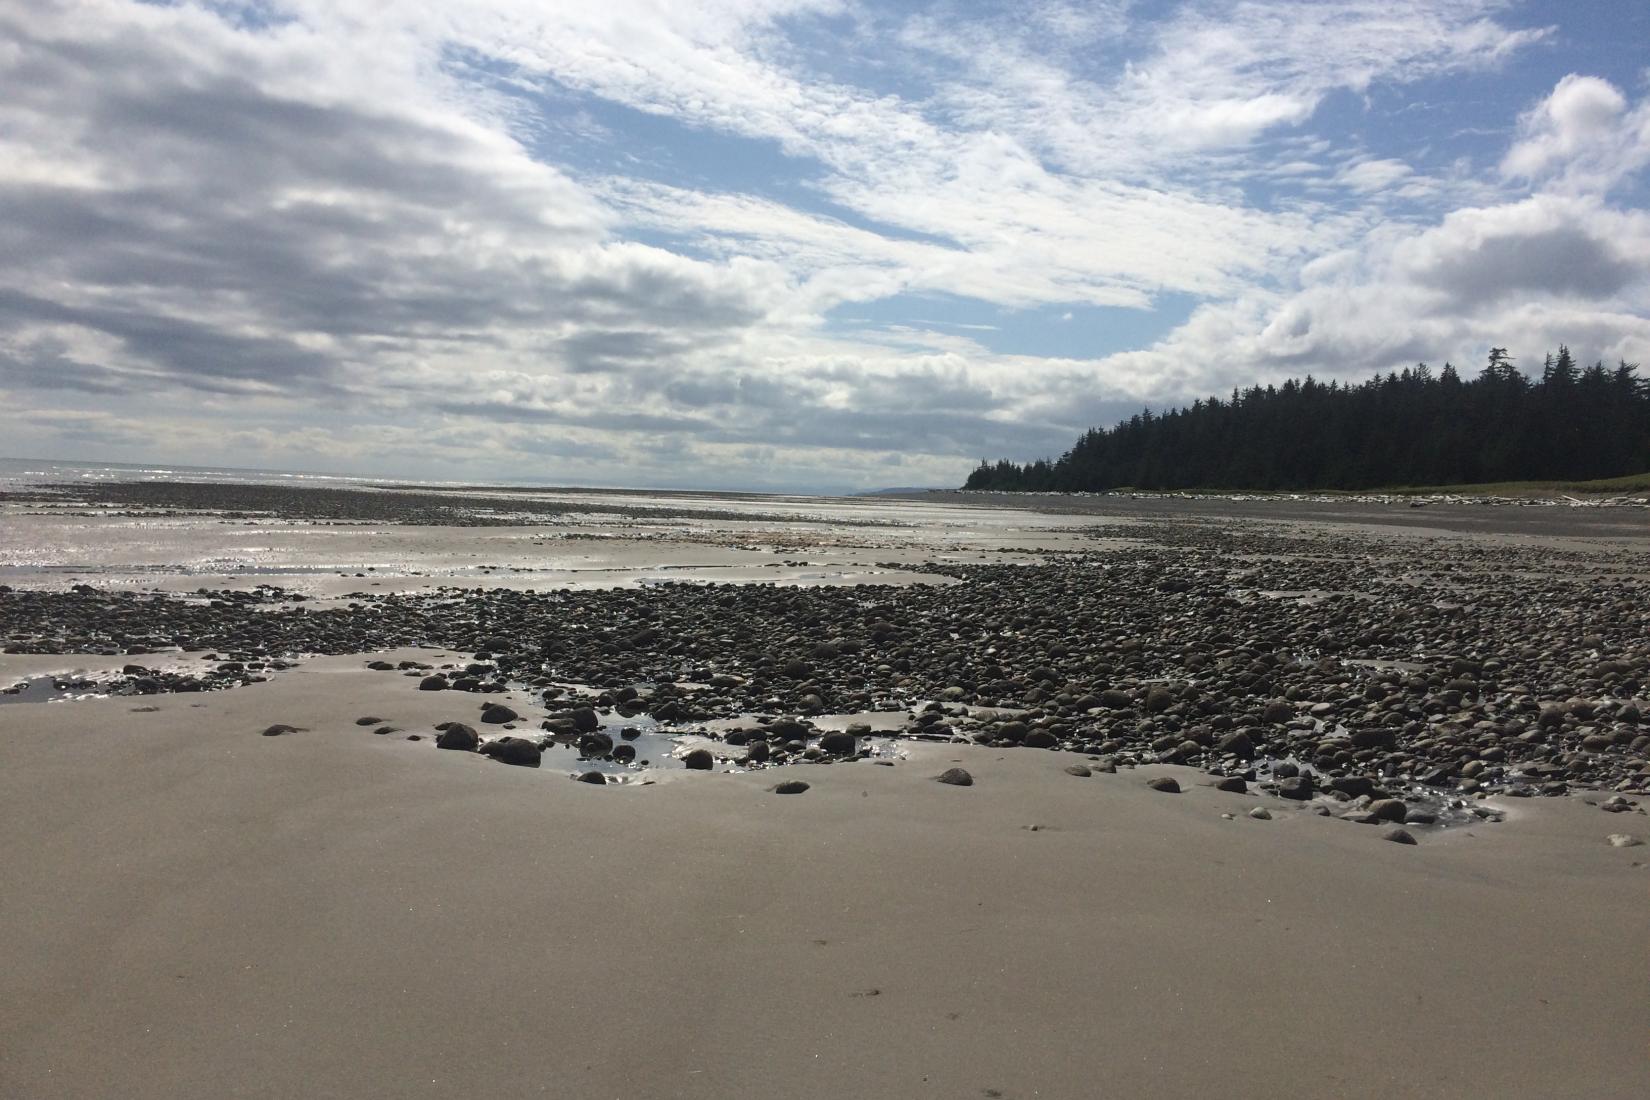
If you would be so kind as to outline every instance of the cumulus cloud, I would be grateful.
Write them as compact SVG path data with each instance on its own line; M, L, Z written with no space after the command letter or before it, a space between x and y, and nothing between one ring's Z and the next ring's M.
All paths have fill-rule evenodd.
M981 453L1024 456L1061 449L1074 432L1148 402L1178 401L1285 371L1354 374L1491 340L1590 337L1604 355L1643 339L1644 215L1607 198L1645 164L1647 110L1603 79L1570 76L1524 115L1493 179L1444 181L1421 158L1314 131L1330 99L1489 70L1550 34L1503 25L1496 0L1197 0L1168 9L1044 0L1006 13L939 2L920 11L835 0L605 1L303 0L155 5L123 0L48 0L0 6L0 396L14 448L406 472L602 481L835 486L955 480ZM1149 312L1173 298L1190 319L1144 346L1087 358L993 351L1025 336L1033 312L1077 330L1086 306ZM749 171L674 171L661 149L627 148L626 126L642 118L752 154ZM916 302L900 322L843 320L902 295ZM978 307L978 319L922 320L929 297ZM581 160L561 147L583 141L605 155ZM767 160L783 164L783 182L761 178Z
M1625 95L1607 80L1573 73L1563 78L1548 96L1520 119L1520 139L1508 150L1500 165L1506 177L1531 181L1552 177L1571 190L1606 190L1650 161L1650 103L1631 108Z

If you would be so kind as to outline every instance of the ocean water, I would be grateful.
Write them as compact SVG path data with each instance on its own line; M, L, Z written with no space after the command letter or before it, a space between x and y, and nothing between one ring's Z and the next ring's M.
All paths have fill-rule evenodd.
M444 483L248 468L73 462L56 460L0 457L0 490L14 490L44 484L91 480L122 481L225 482L247 484L274 484L348 487L354 485L394 484L433 485Z

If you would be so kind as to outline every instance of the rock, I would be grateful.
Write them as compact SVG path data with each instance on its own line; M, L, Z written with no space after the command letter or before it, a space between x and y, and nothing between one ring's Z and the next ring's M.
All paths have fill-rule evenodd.
M822 735L819 740L819 748L829 755L843 757L852 755L858 750L857 739L853 734L843 731L832 731Z
M629 763L635 760L637 755L636 747L629 743L620 743L613 746L611 754L613 761L621 763Z
M1169 689L1161 685L1156 685L1148 690L1145 700L1145 709L1152 713L1161 713L1173 705L1173 696Z
M439 734L436 740L437 748L461 751L477 751L481 740L476 731L471 727L462 723L450 722L437 727Z
M262 730L262 736L270 737L283 735L295 732L305 732L302 728L284 724L273 724Z
M1255 747L1252 740L1247 733L1240 730L1223 736L1216 744L1217 751L1223 754L1233 755L1242 760L1252 759L1255 753Z
M1404 821L1408 809L1407 805L1403 800L1394 798L1375 800L1367 807L1368 811L1376 820L1400 823Z
M504 737L488 742L480 747L480 751L495 760L509 765L536 768L541 765L542 751L537 743L523 738L515 737Z
M1331 779L1328 784L1330 790L1343 793L1352 799L1371 794L1374 788L1374 781L1369 776L1361 775L1343 775Z
M1302 801L1312 798L1314 793L1314 784L1311 775L1296 775L1281 780L1278 785L1278 793L1280 797L1293 800Z
M773 793L784 795L798 794L806 792L811 787L807 782L799 780L789 780L780 783L771 789Z
M1148 779L1145 784L1152 789L1164 793L1172 793L1177 794L1182 793L1178 783L1173 777L1163 776Z
M614 745L612 738L604 732L594 732L585 734L578 739L577 746L580 756L587 759L607 756L612 753Z
M446 678L439 674L432 674L421 679L418 688L423 691L435 691L446 690L449 686Z
M501 724L518 721L520 716L511 708L502 704L490 703L483 708L480 720L487 724Z
M967 787L973 785L973 778L969 772L959 766L947 770L936 777L937 781L943 784L956 786Z
M708 749L698 748L690 751L682 758L684 767L690 770L712 770L714 766L714 757Z
M748 742L745 759L749 763L763 763L769 760L771 753L771 749L768 742L761 740Z
M1051 749L1057 747L1058 742L1055 736L1047 729L1031 729L1026 735L1022 743L1027 747L1032 748Z
M1241 776L1227 776L1222 777L1212 784L1216 790L1229 793L1247 793L1247 784Z
M1381 839L1404 845L1414 845L1418 843L1415 837L1404 828L1394 828L1381 833Z
M596 785L605 785L607 781L606 775L598 771L588 771L578 775L576 779L578 782Z
M1282 724L1288 722L1294 715L1293 707L1285 699L1273 699L1267 703L1261 719L1268 724Z
M1066 766L1063 770L1066 774L1077 777L1090 777L1094 774L1088 766L1081 764L1072 764Z
M1434 812L1418 809L1409 809L1405 813L1401 823L1413 825L1434 825L1437 821L1437 816Z
M1255 806L1248 811L1248 817L1259 820L1271 820L1272 816L1266 808L1262 806Z
M376 728L372 732L376 735L385 735L400 732L399 728L389 724L385 724Z
M1634 835L1622 833L1608 835L1607 840L1612 847L1621 848L1639 846L1644 842Z
M573 723L576 730L582 733L593 732L599 728L600 721L594 709L589 707L582 707L571 710L567 716Z
M355 725L364 727L381 724L384 720L376 716L364 716L355 720Z
M1128 709L1132 704L1132 700L1127 692L1119 689L1109 689L1100 693L1098 698L1101 705L1106 708L1116 710Z

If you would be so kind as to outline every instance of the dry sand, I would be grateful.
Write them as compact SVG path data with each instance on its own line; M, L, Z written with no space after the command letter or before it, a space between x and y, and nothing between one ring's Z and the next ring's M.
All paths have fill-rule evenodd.
M1379 829L1309 815L1281 801L1216 793L1185 768L1068 777L1061 753L917 745L893 768L859 762L750 775L666 772L654 786L586 787L551 765L535 772L368 732L352 720L373 713L408 729L473 716L474 697L410 691L402 677L361 673L361 658L315 659L266 683L222 693L0 707L0 795L6 842L0 860L0 1095L7 1097L563 1097L1650 1096L1646 848L1610 848L1606 833L1645 832L1640 815L1605 815L1579 798L1510 802L1507 822L1431 835L1417 848L1382 842ZM930 781L957 761L977 777L970 789ZM1177 774L1187 793L1162 795L1143 785L1151 774ZM801 797L768 793L779 777L813 784ZM275 720L309 728L280 738L258 735ZM1265 801L1273 821L1244 816Z

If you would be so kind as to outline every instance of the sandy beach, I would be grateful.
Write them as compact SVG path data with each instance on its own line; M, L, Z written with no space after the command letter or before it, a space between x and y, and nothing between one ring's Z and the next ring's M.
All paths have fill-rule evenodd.
M519 678L493 692L417 689L432 669L457 683L474 650L433 646L261 657L220 683L204 678L233 652L100 653L95 640L57 654L29 641L0 656L0 684L83 677L90 698L0 705L0 799L8 831L0 907L0 1094L9 1097L552 1097L1635 1096L1650 1091L1646 846L1614 846L1611 835L1645 839L1643 750L1632 747L1643 641L1606 614L1578 624L1621 651L1606 684L1509 653L1534 712L1591 684L1589 717L1554 719L1540 759L1570 779L1562 795L1530 798L1513 760L1450 779L1436 799L1386 773L1410 808L1439 806L1440 822L1405 824L1418 844L1388 843L1385 827L1341 819L1365 806L1326 786L1349 770L1324 757L1313 797L1293 798L1285 776L1213 749L1153 750L1125 730L1174 718L1151 710L1152 677L1105 641L1129 721L978 680L967 700L925 711L916 669L889 673L914 693L878 752L796 754L784 767L743 766L729 719L709 731L715 769L641 768L603 786L572 781L587 765L560 731L565 699ZM989 551L902 514L910 583L937 567L950 585L861 589L894 613L927 594L1001 582L922 552L1002 554L1026 569L1076 552L1053 516L1003 512L987 524L1024 528ZM1645 533L1541 530L1522 565L1579 569L1563 552L1587 552L1590 600L1643 593ZM437 750L438 729L504 703L516 719L481 734L548 730L541 767L508 767L479 753ZM840 657L814 655L810 679L769 709L826 729L832 705L855 699ZM796 574L877 557L892 530L850 537L827 523ZM761 666L691 697L707 716L748 706ZM68 589L47 553L1 602ZM282 579L322 606L348 606L320 570ZM123 694L148 669L221 688ZM470 537L435 526L389 530L410 573L412 542ZM98 621L83 605L63 603L66 637ZM1319 613L1294 598L1259 603L1265 616ZM1310 736L1305 701L1271 737ZM1199 593L1148 590L1176 615ZM1392 760L1437 758L1407 733ZM64 521L10 514L6 535ZM633 586L626 610L672 594ZM1259 521L1275 534L1308 521L1282 514ZM1500 695L1484 687L1479 720L1494 721ZM1140 515L1123 514L1117 534L1143 538ZM671 551L730 541L703 530ZM1000 641L1003 683L1024 680ZM608 598L581 577L567 599ZM1042 750L1013 721L1060 738ZM320 546L332 532L305 526L296 537ZM188 591L184 569L153 588ZM831 585L805 608L830 615ZM1303 687L1333 682L1302 664ZM959 766L972 786L934 781ZM1244 794L1212 786L1249 775Z

